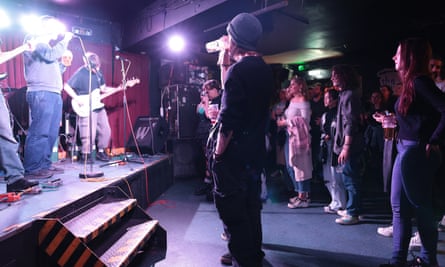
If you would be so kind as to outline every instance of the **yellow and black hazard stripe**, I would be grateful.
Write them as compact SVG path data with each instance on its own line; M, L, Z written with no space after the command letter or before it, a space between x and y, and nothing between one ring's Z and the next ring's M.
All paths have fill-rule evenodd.
M104 223L97 229L93 231L83 238L82 237L83 242L87 243L96 238L97 237L111 226L116 223L132 210L136 205L136 201L130 205L126 207L117 214L108 220ZM106 216L105 214L102 215Z
M106 266L80 239L76 237L60 222L57 220L53 219L51 220L45 220L39 232L38 240L40 248L50 257L50 259L60 266L85 266L104 267Z

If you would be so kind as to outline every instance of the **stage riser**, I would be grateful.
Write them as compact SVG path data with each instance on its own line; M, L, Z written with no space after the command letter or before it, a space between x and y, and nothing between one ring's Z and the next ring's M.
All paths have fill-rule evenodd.
M112 185L115 185L122 189L127 195L131 196L137 200L139 206L146 209L150 203L154 201L174 183L173 170L173 158L169 156L169 159L155 164L146 169L147 171L147 178L144 171L137 172L125 178L127 182L118 181ZM147 180L148 182L148 195L147 192ZM131 193L129 187L130 185Z
M143 214L145 209L173 184L173 162L172 155L152 163L143 168L139 168L128 176L122 179L118 179L109 186L114 186L120 190L126 195L137 200L137 206L138 218L157 219ZM38 244L38 239L39 229L36 225L40 222L36 220L27 223L8 233L3 235L0 239L0 250L2 255L0 258L0 266L35 267L41 267L56 266L51 263L51 258L43 253ZM160 226L158 229L147 238L150 238L146 244L140 249L143 253L131 259L131 266L140 267L162 260L165 256L166 244L166 232ZM83 198L71 203L60 207L46 216L53 215L57 218L67 216L62 214L73 209L71 206L76 207L82 207L86 205L81 203ZM93 199L99 199L87 196L83 201L89 202ZM124 222L129 221L124 218L121 220L115 220ZM31 205L32 203L27 202L22 205ZM92 195L100 191L100 189L90 195Z

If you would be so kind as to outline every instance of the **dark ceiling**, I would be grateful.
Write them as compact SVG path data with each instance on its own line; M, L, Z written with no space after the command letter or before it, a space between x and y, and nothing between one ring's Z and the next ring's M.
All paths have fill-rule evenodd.
M264 27L265 34L259 48L267 56L288 52L286 57L271 57L273 63L323 62L324 53L341 53L342 57L367 62L382 61L382 65L387 64L395 50L397 41L407 36L422 35L430 39L436 52L445 55L445 0L425 0L421 1L409 0L312 0L171 0L66 0L9 0L17 5L28 7L45 8L119 23L123 25L123 34L122 49L134 52L143 52L155 54L161 53L162 42L167 33L180 31L187 32L191 44L188 48L190 53L205 58L213 57L216 55L206 55L204 44L224 34L226 23L239 12L256 12ZM169 13L183 8L188 19L170 19L169 25L158 32L137 38L136 41L127 42L129 32L142 11L152 14ZM207 4L219 2L214 7L202 12L195 9Z

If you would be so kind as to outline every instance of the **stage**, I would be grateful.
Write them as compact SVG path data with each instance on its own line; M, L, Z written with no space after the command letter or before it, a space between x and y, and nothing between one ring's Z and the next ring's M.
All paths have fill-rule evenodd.
M62 183L61 187L51 188L42 188L42 192L38 194L23 194L18 202L0 202L0 209L0 249L3 255L0 260L0 266L31 266L27 261L23 262L23 255L33 255L30 251L36 251L32 244L37 244L33 239L35 234L32 230L39 219L45 219L59 213L65 209L69 209L71 213L82 199L89 198L88 202L92 202L91 199L95 193L108 188L118 188L113 191L119 191L119 198L126 197L135 201L135 206L143 211L173 184L173 160L171 155L158 154L143 158L144 163L134 163L139 157L133 156L124 164L116 164L103 166L103 162L96 161L93 167L68 159L54 163L55 166L63 168L65 173L54 175L50 180L60 179ZM88 174L97 171L103 172L104 176L92 179L80 179L79 174ZM0 192L6 192L6 183L1 183ZM148 218L155 220L157 218Z

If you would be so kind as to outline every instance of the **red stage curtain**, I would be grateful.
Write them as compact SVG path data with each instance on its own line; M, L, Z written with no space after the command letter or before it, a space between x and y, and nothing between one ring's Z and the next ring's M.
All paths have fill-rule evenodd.
M124 127L123 118L124 114L123 107L123 92L116 93L103 100L106 106L112 131L112 140L110 146L112 148L124 147L126 142L124 139L124 129L126 132L126 139L128 139L134 122L138 116L149 116L149 93L148 70L149 62L147 56L127 53L118 53L131 61L131 65L127 75L127 79L138 78L140 83L126 90L128 112L132 118L127 118L125 130ZM119 60L115 60L112 45L107 44L84 41L85 50L97 53L101 60L101 70L108 86L118 86L122 81L121 65ZM23 71L24 70L22 56L18 56L13 59L0 66L0 73L8 72L8 78L0 84L2 88L19 88L26 87ZM82 48L78 39L74 39L69 43L69 48L73 53L73 60L71 66L68 67L63 75L63 80L67 81L78 68L83 65L82 54ZM19 33L12 33L2 36L2 51L8 51L22 44L24 36ZM64 112L71 112L70 100L66 93L63 92L64 104ZM125 62L126 67L129 62Z
M149 71L149 64L148 57L142 55L123 53L118 53L123 57L130 60L131 63L127 75L127 80L135 79L139 79L140 83L126 90L126 96L128 112L125 112L126 120L124 126L124 112L123 108L124 92L119 92L104 100L106 106L112 130L112 147L124 147L131 134L131 128L139 116L149 116L149 79L148 75ZM120 60L114 60L114 80L113 85L116 86L122 83L122 79L121 64ZM124 68L127 68L129 62L124 62ZM124 129L125 131L125 141L124 138Z

